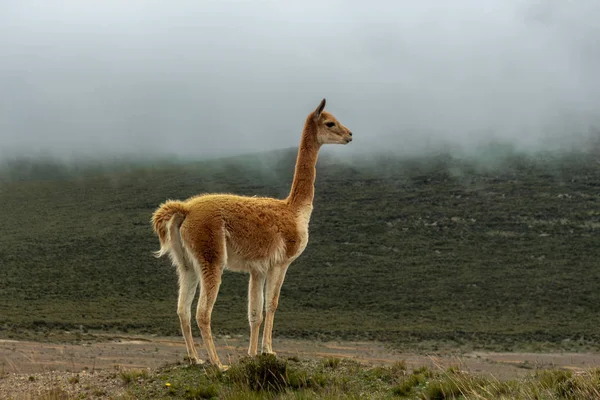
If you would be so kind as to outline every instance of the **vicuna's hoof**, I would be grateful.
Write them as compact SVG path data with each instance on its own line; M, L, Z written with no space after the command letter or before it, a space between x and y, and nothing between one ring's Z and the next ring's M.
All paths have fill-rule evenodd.
M189 361L190 365L200 365L205 364L205 361L201 359L197 358L190 358Z
M229 365L219 365L218 367L221 372L224 372L231 368L230 367Z

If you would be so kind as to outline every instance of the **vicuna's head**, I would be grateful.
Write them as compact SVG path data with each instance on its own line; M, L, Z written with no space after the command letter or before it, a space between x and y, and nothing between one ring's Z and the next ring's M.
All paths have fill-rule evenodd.
M346 144L352 141L352 132L335 118L331 113L324 111L326 101L324 98L317 108L309 115L307 123L312 123L316 124L316 130L314 133L319 144Z

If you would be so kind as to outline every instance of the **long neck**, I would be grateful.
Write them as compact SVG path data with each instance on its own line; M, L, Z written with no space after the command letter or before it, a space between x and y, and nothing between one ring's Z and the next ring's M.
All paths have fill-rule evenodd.
M307 119L303 132L300 144L295 168L295 172L291 190L287 200L292 207L299 207L312 204L314 196L314 185L316 177L316 164L320 145L317 141L316 136L316 124L309 115Z

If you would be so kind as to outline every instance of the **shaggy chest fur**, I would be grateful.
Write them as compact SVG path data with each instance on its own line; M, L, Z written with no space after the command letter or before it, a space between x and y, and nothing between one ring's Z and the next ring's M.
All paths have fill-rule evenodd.
M248 272L252 270L265 273L272 267L290 263L302 254L308 243L309 237L309 223L312 206L300 212L291 214L287 211L280 210L276 213L265 213L261 219L260 228L253 231L240 232L236 225L225 224L230 228L226 228L227 258L226 267L232 270ZM291 225L288 221L291 217L294 221Z

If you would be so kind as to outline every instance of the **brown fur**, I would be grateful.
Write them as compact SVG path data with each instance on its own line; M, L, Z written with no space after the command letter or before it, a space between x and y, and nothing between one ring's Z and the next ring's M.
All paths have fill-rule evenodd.
M249 354L256 356L259 330L263 319L264 291L266 283L266 320L263 335L263 352L272 353L272 331L274 314L278 304L280 290L288 267L304 250L308 242L308 225L312 210L317 157L321 145L330 143L345 144L352 140L350 131L336 120L331 114L323 111L325 104L324 98L318 108L307 116L299 148L293 184L289 196L285 199L240 196L231 194L208 194L196 196L183 201L170 200L162 204L152 215L152 224L161 244L161 249L156 256L169 254L178 271L180 291L178 309L182 331L191 361L200 362L191 335L190 308L198 283L201 289L196 318L211 362L223 368L215 350L210 325L212 309L218 293L223 268L250 273L248 315L251 332Z
M159 206L159 208L153 215L152 220L153 230L157 233L161 247L165 246L168 242L167 231L167 224L175 214L180 214L182 222L187 214L187 207L182 202L169 200Z

